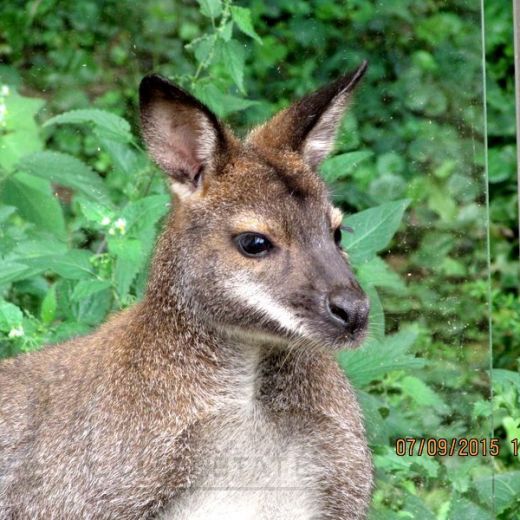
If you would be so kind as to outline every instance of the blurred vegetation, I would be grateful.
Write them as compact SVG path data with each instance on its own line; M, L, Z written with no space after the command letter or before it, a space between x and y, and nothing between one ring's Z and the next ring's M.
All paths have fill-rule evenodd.
M335 155L324 164L322 174L330 182L334 200L344 208L353 227L373 229L380 220L387 223L379 233L372 231L369 255L357 257L358 274L373 299L371 339L361 351L341 353L339 361L358 388L379 477L371 517L375 519L417 518L447 520L493 518L491 476L495 472L495 513L498 518L515 519L520 512L520 462L511 451L511 439L520 437L520 338L512 20L509 2L485 2L486 31L491 259L494 338L494 402L490 404L486 221L486 198L480 13L478 4L469 0L376 2L371 0L250 1L232 5L228 0L170 1L18 0L2 6L0 14L0 294L0 356L12 355L93 330L112 310L128 306L142 295L146 280L146 265L169 200L162 178L148 160L137 137L137 86L143 74L154 70L172 78L194 93L242 133L297 98L367 59L370 68L339 134ZM397 457L394 441L400 437L489 437L492 428L491 411L501 448L500 457ZM390 247L386 244L396 229L406 204L410 202L404 221Z

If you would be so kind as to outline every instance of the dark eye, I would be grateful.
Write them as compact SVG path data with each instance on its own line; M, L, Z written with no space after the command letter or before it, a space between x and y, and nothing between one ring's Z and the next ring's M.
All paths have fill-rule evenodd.
M337 246L341 246L342 235L342 231L341 228L336 228L334 231L334 240Z
M235 243L240 252L246 256L251 257L258 257L265 256L273 247L272 243L262 234L252 233L243 233L234 238Z

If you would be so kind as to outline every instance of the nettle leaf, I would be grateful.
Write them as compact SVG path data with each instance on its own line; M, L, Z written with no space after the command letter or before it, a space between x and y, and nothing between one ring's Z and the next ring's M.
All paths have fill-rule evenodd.
M515 386L520 395L520 373L508 370L502 369L493 369L491 373L491 378L493 385L501 386L505 388Z
M38 228L48 231L60 239L64 240L66 236L65 222L61 206L57 199L54 195L49 181L28 174L23 172L19 172L5 180L0 191L0 201L8 205L15 206L22 217L27 220L34 223Z
M65 254L68 249L66 244L57 240L49 236L43 238L27 239L17 244L10 254L10 259L17 261L19 259L23 262L24 259L48 255Z
M251 13L250 9L242 7L236 6L232 6L230 8L233 21L234 21L239 29L245 34L249 36L255 40L260 44L262 44L262 41L260 37L254 29L251 19Z
M16 212L16 207L12 206L5 206L7 205L0 207L0 223L7 221L10 216Z
M419 518L422 520L437 520L437 516L431 511L427 505L419 496L407 493L406 496L403 510L408 513L410 519ZM434 461L432 468L432 472L436 467L437 471L440 466L438 462ZM405 514L401 518L406 518Z
M341 179L347 176L354 171L355 168L363 161L373 156L373 152L369 151L356 151L346 153L332 157L324 161L320 167L320 171L325 181L330 183Z
M360 212L345 218L344 224L352 228L354 232L344 234L342 244L354 265L358 266L363 262L368 260L378 252L386 248L400 225L404 212L410 201L406 199L398 201L391 202L369 209Z
M380 258L376 256L357 267L356 273L359 280L362 285L369 285L393 290L397 292L402 293L406 291L406 286L398 274L391 270L387 263Z
M7 332L11 331L12 329L21 327L23 320L23 313L21 309L15 305L11 303L4 300L0 300L0 330Z
M106 136L121 142L131 142L132 138L131 130L129 124L125 119L114 114L100 109L80 109L67 112L51 118L44 123L44 127L56 124L82 124L89 123L94 125L96 129L100 131Z
M205 34L193 42L185 46L192 51L198 63L202 64L207 61L206 65L209 65L211 63L210 54L213 52L217 36L214 34ZM222 38L227 41L224 37Z
M88 221L93 222L101 226L106 226L111 223L114 218L114 213L112 209L108 207L93 201L86 199L78 197L77 201L79 205L81 212Z
M77 301L73 302L72 309L74 319L81 323L93 326L100 324L105 318L110 309L112 302L112 295L110 290L107 288Z
M446 404L438 393L417 377L411 376L406 376L400 380L401 391L422 407L431 407L440 413L445 415L450 413L450 407Z
M46 179L56 184L76 190L93 199L104 201L109 201L105 186L101 178L88 166L78 159L70 155L59 152L49 151L42 151L30 155L23 158L17 165L18 169L32 175Z
M259 104L259 101L249 100L223 93L212 83L210 84L203 84L199 83L194 86L194 94L203 102L207 105L221 118L226 118L229 114L240 111Z
M415 370L426 365L426 360L419 358L408 352L418 336L418 332L414 329L410 328L389 336L387 336L381 341L369 339L364 346L356 350L347 350L339 353L338 358L340 364L347 374L351 382L356 386L361 388L372 381L384 378L389 372L397 370Z
M432 478L436 478L441 464L436 460L430 457L426 457L417 455L410 455L398 456L391 447L385 446L383 454L375 454L374 459L376 467L390 472L404 473L409 477L411 473L411 465L415 465L414 472Z
M494 520L495 518L493 514L467 499L457 495L452 500L448 515L448 520ZM487 502L488 504L492 504L492 497L490 496Z
M67 279L76 280L90 278L95 275L94 271L90 262L91 253L85 250L73 249L62 255L49 255L40 257L24 259L24 263L33 268L40 269L44 272L48 271L53 272Z
M108 248L111 254L115 255L116 259L113 276L114 280L114 285L121 299L125 298L128 294L133 281L144 265L146 258L144 257L141 244L139 240L131 239L122 239L116 238L108 240Z
M363 411L364 423L366 428L369 444L374 445L386 445L389 441L389 434L386 422L379 411L379 409L385 405L379 397L364 391L357 389L356 393L360 405Z
M148 166L150 162L148 158L144 153L137 151L130 147L128 143L113 139L101 132L95 132L101 145L109 155L113 163L114 167L130 177L135 175Z
M220 56L220 60L224 63L231 77L241 92L245 93L244 84L244 76L245 54L244 47L236 40L231 39L227 42L221 39L218 42L218 48Z
M20 158L29 153L43 149L43 143L39 135L40 131L38 126L35 120L35 116L44 105L45 101L40 99L24 97L13 91L5 98L6 113L5 111L5 127L7 132L0 135L0 166L9 171L13 168Z
M220 37L226 42L230 40L232 36L233 28L233 22L231 21L227 23L226 23L220 32Z
M31 271L31 269L25 264L13 261L0 261L0 285L2 285L26 278ZM33 269L33 275L39 272L37 269L35 273Z
M196 0L200 6L200 10L202 14L210 18L214 19L219 17L222 12L222 0Z
M158 220L168 213L170 208L171 200L170 196L166 195L152 195L128 204L123 210L121 216L127 221L127 231L129 232L136 228L140 229L147 228L156 224Z
M106 280L80 280L75 286L72 293L71 298L71 302L78 302L102 291L108 288L112 285L110 281Z
M52 286L47 293L41 304L40 317L43 323L48 325L54 321L56 313L57 305L56 289L55 286Z

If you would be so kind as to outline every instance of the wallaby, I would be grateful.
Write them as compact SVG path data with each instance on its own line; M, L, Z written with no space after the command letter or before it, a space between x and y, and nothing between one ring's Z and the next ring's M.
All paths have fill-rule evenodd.
M215 520L354 519L365 518L372 490L372 465L356 395L334 360L335 349L358 346L367 331L369 301L356 280L340 245L342 215L330 202L317 168L334 144L335 134L353 90L365 71L365 62L355 71L303 98L239 140L206 106L182 89L157 75L146 76L139 85L142 134L153 159L169 178L173 195L173 208L157 246L145 297L140 303L112 317L94 333L0 363L0 519L122 519Z

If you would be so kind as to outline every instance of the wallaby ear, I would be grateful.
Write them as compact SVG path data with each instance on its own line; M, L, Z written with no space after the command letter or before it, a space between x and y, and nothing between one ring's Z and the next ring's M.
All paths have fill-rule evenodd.
M194 192L201 184L204 173L224 146L225 140L224 132L215 115L206 106L184 90L158 75L147 75L141 82L139 90L141 123L144 140L154 161L172 178L172 190L182 198Z
M284 149L300 152L305 160L314 170L332 149L339 126L355 87L365 73L368 63L364 61L354 72L344 75L337 80L304 97L286 109L278 113L269 121L253 131L248 139L262 147Z

